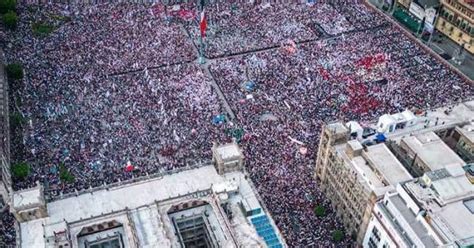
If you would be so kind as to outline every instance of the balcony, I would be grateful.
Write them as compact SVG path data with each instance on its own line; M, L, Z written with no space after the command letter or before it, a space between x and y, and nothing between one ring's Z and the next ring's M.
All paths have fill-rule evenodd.
M469 11L472 12L474 11L472 8L474 7L470 7L471 9L468 8L469 4L464 2L461 0L455 1L457 0L441 0L441 4L446 7L450 10L461 16L463 19L467 20L472 23L474 22L473 18L472 18L467 15L461 10L458 8L462 8L467 14ZM458 3L459 7L456 7L456 4Z

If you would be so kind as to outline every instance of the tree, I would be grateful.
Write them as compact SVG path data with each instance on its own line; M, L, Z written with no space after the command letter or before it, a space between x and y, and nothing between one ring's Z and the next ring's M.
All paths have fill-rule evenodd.
M21 64L17 63L7 64L6 69L7 75L9 79L18 80L22 79L24 75L23 74L23 68Z
M314 212L316 216L321 217L325 216L326 213L325 209L322 205L318 205L314 208Z
M8 11L7 13L3 14L2 18L4 23L5 27L11 30L14 30L17 26L18 18L16 13L12 11Z
M14 177L21 180L25 179L29 174L30 173L30 169L29 165L25 162L22 162L12 165L11 169L13 177Z
M336 242L340 242L344 237L344 233L340 230L335 230L332 235L333 240Z
M0 13L3 14L8 12L9 11L14 11L16 7L16 0L0 0Z
M67 169L64 164L65 163L60 163L59 166L59 176L62 182L70 183L74 182L75 178Z
M24 117L18 112L14 112L10 114L10 126L14 128L18 127L26 123L26 121Z
M54 32L54 26L47 24L39 22L37 22L32 25L32 27L33 33L37 36L44 37L51 33L53 30Z

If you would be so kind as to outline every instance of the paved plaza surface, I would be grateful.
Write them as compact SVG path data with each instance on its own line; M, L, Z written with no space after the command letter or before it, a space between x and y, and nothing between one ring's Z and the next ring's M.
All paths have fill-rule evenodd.
M87 6L44 5L40 7L20 6L20 23L16 31L11 33L4 47L8 62L21 62L25 70L25 78L22 83L14 86L9 98L18 105L11 106L11 112L21 114L25 119L13 133L12 155L13 163L27 162L32 170L26 179L14 178L14 187L18 189L32 187L37 180L45 184L48 195L57 195L182 167L211 159L211 144L238 141L244 152L247 171L290 247L333 246L332 232L343 228L313 179L315 159L321 126L326 122L337 120L355 120L367 122L380 115L409 109L429 109L471 98L474 92L470 82L417 43L402 30L370 7L360 3L337 1L337 3L309 5L222 3L205 7L209 20L204 49L205 64L198 63L199 43L198 7L193 4L182 5L179 12L166 11L163 5L125 4L106 4ZM38 20L51 23L56 29L46 37L34 35L30 25ZM327 216L317 218L312 211L317 204L327 206ZM75 178L69 181L62 180L59 174L65 169ZM350 233L338 245L344 246L351 243Z

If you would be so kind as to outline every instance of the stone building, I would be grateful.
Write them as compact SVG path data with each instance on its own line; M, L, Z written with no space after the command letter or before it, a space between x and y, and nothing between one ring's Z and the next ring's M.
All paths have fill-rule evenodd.
M361 243L370 218L372 208L377 201L383 197L386 192L395 190L395 184L412 179L411 175L408 172L384 144L379 144L368 147L363 146L357 139L349 140L350 134L348 129L341 123L334 123L325 126L322 132L316 165L316 171L315 175L318 185L330 200L334 209L343 222L347 233L352 235L356 242Z
M472 54L474 53L474 2L467 0L441 0L442 7L439 13L439 18L436 27L438 31L439 31L464 48Z

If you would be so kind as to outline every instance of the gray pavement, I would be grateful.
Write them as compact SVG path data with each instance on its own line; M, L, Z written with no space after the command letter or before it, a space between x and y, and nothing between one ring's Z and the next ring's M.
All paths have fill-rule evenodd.
M459 56L460 46L450 39L444 35L436 31L433 36L432 41L429 45L435 52L439 54L443 54L443 53L448 55L453 58L446 60L451 64L456 67L468 77L472 80L474 80L474 55L469 53L465 48L461 53L461 56Z
M447 37L436 31L431 41L429 44L413 34L411 31L406 28L408 32L412 33L414 38L416 38L432 49L433 52L438 54L442 56L446 61L461 71L465 75L472 80L474 80L474 55L465 50L459 55L460 46L451 40ZM368 2L377 8L382 10L381 6L378 5L383 1L373 0L368 0ZM397 21L394 17L392 20ZM391 14L386 12L389 16ZM399 25L403 27L403 25Z

